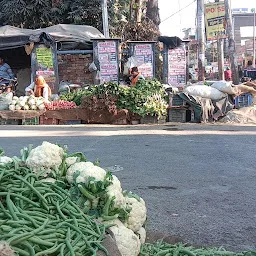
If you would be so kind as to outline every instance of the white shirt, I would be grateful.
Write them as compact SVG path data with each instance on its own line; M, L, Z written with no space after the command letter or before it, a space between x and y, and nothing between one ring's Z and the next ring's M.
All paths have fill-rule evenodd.
M48 86L45 86L43 89L43 97L47 100L49 100L49 95ZM30 92L30 90L35 91L36 87L34 86L36 86L34 82L32 83L28 86L25 88L25 92Z

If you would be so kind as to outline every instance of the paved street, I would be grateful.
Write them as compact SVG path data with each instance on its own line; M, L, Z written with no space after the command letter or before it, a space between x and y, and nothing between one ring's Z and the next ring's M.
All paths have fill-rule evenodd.
M7 155L17 155L23 146L31 143L37 145L45 140L67 145L71 151L83 151L89 160L100 158L102 167L112 167L116 164L115 173L121 181L124 189L131 190L142 196L146 201L148 209L148 230L161 232L167 235L174 235L182 238L184 242L200 245L224 246L229 249L240 250L256 249L256 170L255 166L256 140L256 126L196 125L192 124L176 125L167 124L162 126L82 126L68 127L4 126L0 126L0 145L6 151Z

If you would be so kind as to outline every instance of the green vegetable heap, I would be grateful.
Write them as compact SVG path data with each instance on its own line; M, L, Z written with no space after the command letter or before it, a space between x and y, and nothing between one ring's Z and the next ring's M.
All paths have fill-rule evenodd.
M30 256L35 255L96 255L97 250L101 250L106 251L100 243L105 235L105 225L96 223L92 218L84 214L82 210L72 201L68 191L61 187L65 187L64 183L60 181L56 181L56 183L51 183L41 177L42 172L35 173L25 166L23 166L23 162L13 158L13 161L1 167L0 178L1 185L0 190L1 201L0 202L1 213L0 228L0 240L5 240L18 255Z
M1 246L5 243L14 254L7 254L28 256L39 255L78 255L89 256L96 255L97 251L101 251L109 256L108 250L101 245L107 229L111 230L122 256L135 256L139 254L141 243L145 242L146 232L143 226L146 220L146 212L145 201L134 194L123 191L119 179L95 164L87 161L83 153L68 154L67 148L46 142L39 146L33 149L31 145L21 150L21 156L12 158L4 156L4 152L0 150L0 242L0 255L2 255Z
M102 108L103 105L111 111L115 111L117 109L126 109L130 111L130 113L137 114L143 117L147 115L156 116L160 118L167 114L167 109L168 105L165 91L162 84L155 79L151 80L142 80L137 83L134 87L125 87L119 86L114 83L106 83L99 85L95 86L91 86L85 90L72 92L67 94L61 95L61 99L68 101L74 101L79 107L83 102L87 103L82 107L91 108Z
M162 241L159 241L154 244L150 244L148 243L144 244L141 248L140 256L255 256L256 252L233 253L222 248L195 248L191 246L186 246L182 244L178 244L174 245L168 244Z

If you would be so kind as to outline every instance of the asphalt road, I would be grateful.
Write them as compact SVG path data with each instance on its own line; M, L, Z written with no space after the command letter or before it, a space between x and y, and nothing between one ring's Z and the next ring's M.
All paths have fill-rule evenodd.
M102 167L118 166L113 169L120 180L124 189L134 191L146 200L148 211L148 230L161 232L167 235L174 235L182 238L184 242L200 245L223 246L229 249L240 251L252 249L256 249L256 170L255 166L256 140L256 126L178 125L169 125L160 126L106 126L46 127L30 126L24 127L0 126L0 145L6 151L7 155L17 155L23 146L31 143L37 145L45 140L67 145L71 151L83 151L89 160L100 158Z

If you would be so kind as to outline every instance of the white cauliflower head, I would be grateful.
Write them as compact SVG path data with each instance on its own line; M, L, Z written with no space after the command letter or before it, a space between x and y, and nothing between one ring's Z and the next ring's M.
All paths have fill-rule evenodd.
M67 157L65 161L67 166L68 167L69 167L77 162L78 162L78 157L68 157L68 159Z
M86 182L89 178L89 177L93 177L98 181L103 181L105 177L106 173L107 172L103 169L97 166L96 166L91 162L79 162L72 165L68 168L66 178L69 183L73 183L74 182L73 177L75 173L79 172L79 176L76 179L76 183L82 183Z
M5 165L13 162L13 159L9 157L5 156L1 156L0 159L0 166L4 166Z
M146 220L147 209L146 208L145 202L141 197L139 202L137 199L126 196L125 198L126 200L126 205L131 208L131 212L129 213L129 217L126 224L127 227L135 232L139 231L144 224Z
M111 177L113 177L112 184L108 186L106 190L109 197L110 195L111 199L113 197L115 197L114 202L115 207L121 207L125 206L125 199L123 195L122 190L121 184L118 178L114 175Z
M46 172L52 172L50 171L57 167L58 168L62 164L62 160L64 155L64 150L56 144L52 144L48 142L44 142L39 146L31 150L26 161L26 165L31 168L36 172L42 169L46 169Z
M146 240L146 231L144 227L141 227L139 231L136 232L136 235L139 237L141 244L144 244Z
M138 256L140 252L140 248L141 244L139 239L137 235L131 230L126 227L120 222L119 221L117 226L110 227L110 229L112 232L117 244L117 246L122 256Z

